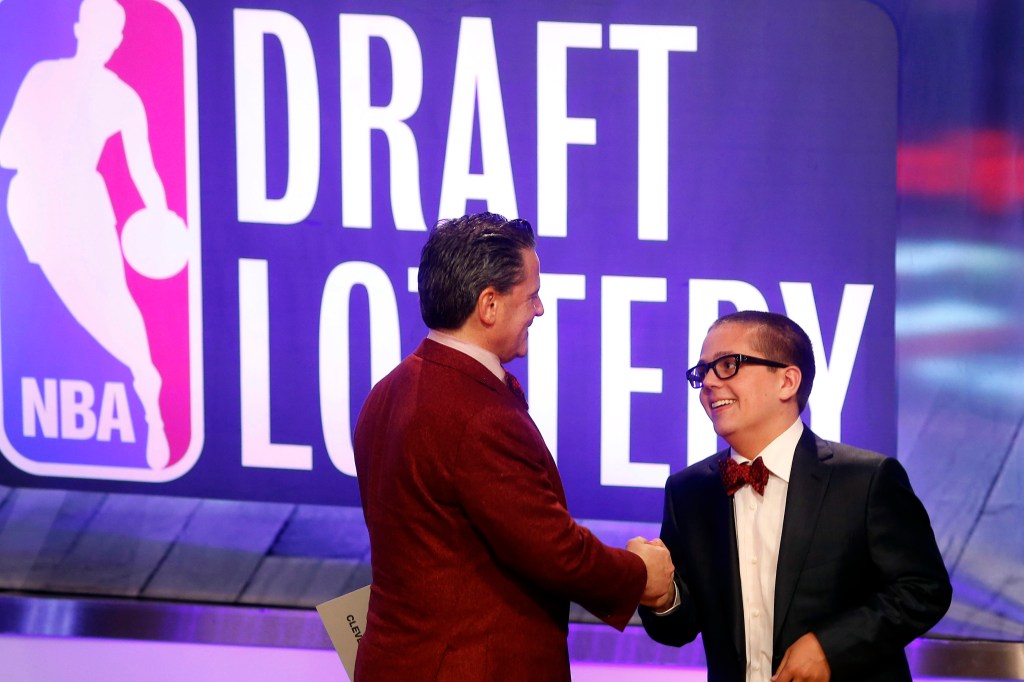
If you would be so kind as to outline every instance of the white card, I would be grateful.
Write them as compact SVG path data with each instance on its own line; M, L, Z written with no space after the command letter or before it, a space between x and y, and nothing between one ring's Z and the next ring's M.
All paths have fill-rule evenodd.
M316 607L331 641L339 656L350 680L354 679L354 673L358 644L366 629L366 621L370 591L370 585L322 603Z

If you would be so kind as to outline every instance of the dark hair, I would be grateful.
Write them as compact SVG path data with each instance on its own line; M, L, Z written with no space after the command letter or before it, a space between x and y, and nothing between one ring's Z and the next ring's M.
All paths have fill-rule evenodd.
M712 325L712 329L726 323L739 324L752 327L755 331L752 343L756 351L764 355L765 359L774 360L798 367L802 375L801 384L797 393L798 408L801 413L808 401L812 389L815 373L815 362L811 341L803 329L788 317L775 313L748 310L726 315L719 319Z
M445 330L459 329L474 311L480 293L489 286L501 293L505 293L524 279L523 250L535 248L535 236L530 222L521 219L509 220L500 215L486 212L438 222L429 232L421 253L418 280L421 314L427 328Z

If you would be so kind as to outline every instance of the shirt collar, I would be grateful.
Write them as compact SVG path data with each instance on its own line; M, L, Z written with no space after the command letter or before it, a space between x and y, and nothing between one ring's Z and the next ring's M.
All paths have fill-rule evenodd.
M789 483L795 449L805 428L799 417L789 428L777 437L754 458L761 457L770 473ZM738 462L748 461L732 449L731 454L732 459Z
M505 381L505 371L498 356L482 347L431 328L428 333L427 338L435 342L468 355L482 364L501 381Z

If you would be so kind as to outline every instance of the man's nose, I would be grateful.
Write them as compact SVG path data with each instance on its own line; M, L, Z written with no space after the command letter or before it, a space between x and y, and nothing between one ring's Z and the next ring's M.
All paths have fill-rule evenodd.
M534 306L534 310L535 316L542 316L544 313L544 306L541 299L538 297L535 301Z

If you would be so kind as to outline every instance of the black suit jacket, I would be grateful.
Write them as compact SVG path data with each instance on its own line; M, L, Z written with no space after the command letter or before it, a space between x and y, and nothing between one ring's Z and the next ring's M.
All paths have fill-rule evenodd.
M806 427L794 454L779 552L774 608L773 671L778 667L787 648L807 631L816 634L831 666L833 682L911 681L904 646L937 623L949 607L952 589L925 509L913 491L905 471L896 459L820 439ZM733 505L719 481L719 462L728 449L671 476L666 485L665 508L661 537L672 553L682 602L678 610L663 617L642 606L639 611L646 631L658 642L680 647L702 633L710 682L743 682L746 674L745 640Z

